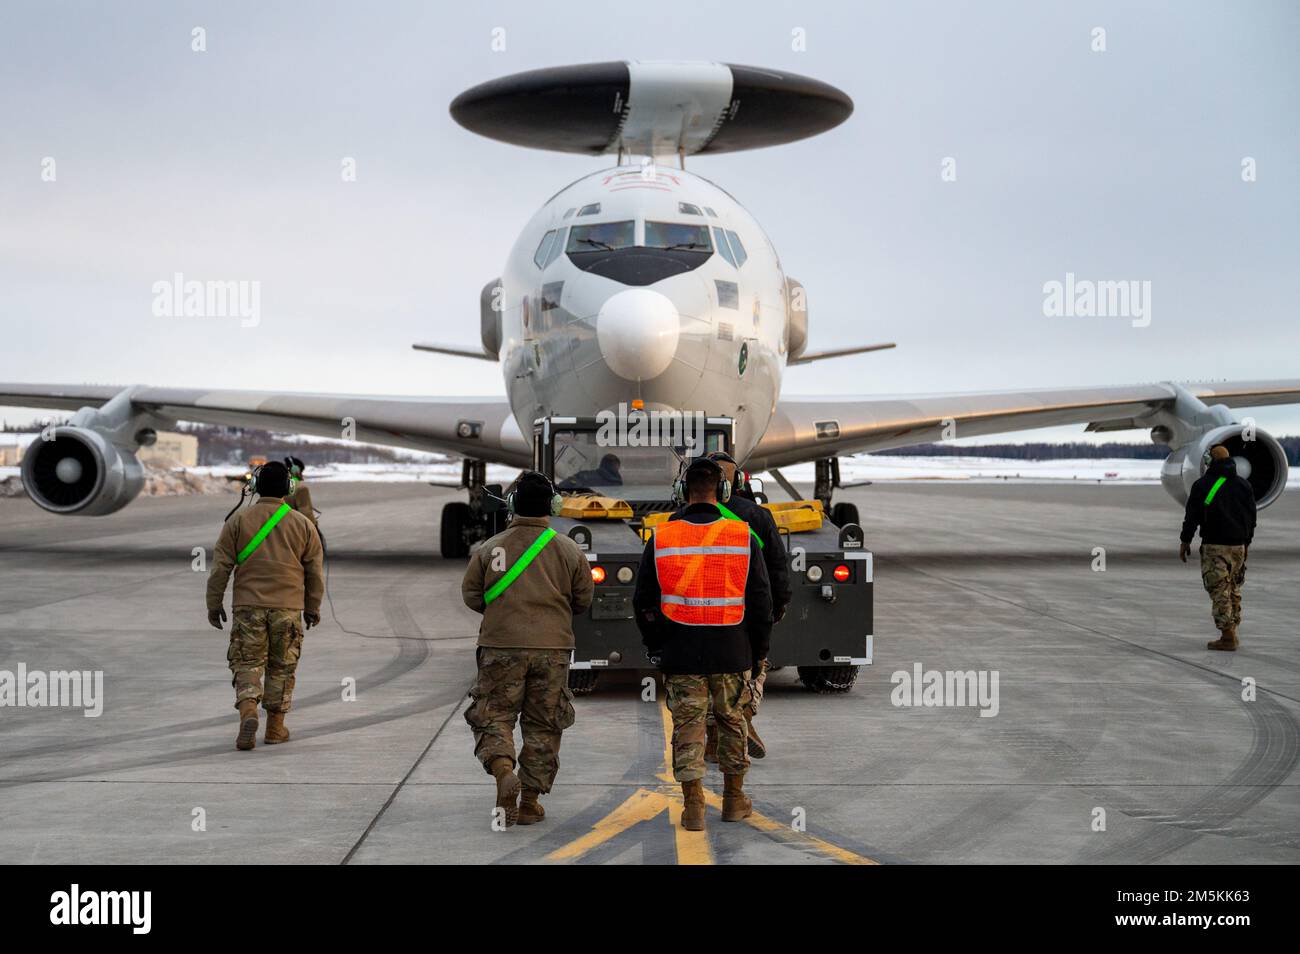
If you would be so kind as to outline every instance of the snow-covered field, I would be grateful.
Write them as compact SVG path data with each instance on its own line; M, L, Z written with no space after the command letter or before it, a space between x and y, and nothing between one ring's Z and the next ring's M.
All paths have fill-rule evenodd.
M1160 460L1108 459L1073 459L1038 461L977 457L955 457L871 456L863 455L840 459L841 480L845 483L860 481L964 481L980 483L1007 482L1051 482L1110 483L1126 485L1159 483ZM340 464L308 467L310 481L348 481L460 483L461 462L428 460L372 464ZM793 481L806 484L814 479L814 464L808 463L783 468L784 476ZM506 484L518 473L512 468L489 464L488 481ZM238 472L236 465L191 468L195 473L220 477ZM0 434L0 443L29 443L36 435ZM1300 468L1291 468L1288 489L1293 490L1300 486ZM18 467L0 467L0 479L19 476ZM767 473L759 475L774 488L775 482Z
M865 480L877 481L956 480L976 482L1015 481L1025 482L1064 481L1135 483L1159 483L1161 461L1155 460L1113 459L1072 459L1037 461L1000 458L936 456L932 457L900 456L862 456L840 459L840 475L843 483ZM781 469L783 473L791 481L804 482L814 480L814 464L807 463Z
M308 466L306 475L310 482L336 481L417 482L450 483L459 486L462 469L460 460L440 462L408 462L365 464L337 464L325 466ZM489 483L509 483L518 473L518 469L497 465L488 465L487 478ZM190 468L195 472L206 475L223 476L238 472L238 468L226 465Z

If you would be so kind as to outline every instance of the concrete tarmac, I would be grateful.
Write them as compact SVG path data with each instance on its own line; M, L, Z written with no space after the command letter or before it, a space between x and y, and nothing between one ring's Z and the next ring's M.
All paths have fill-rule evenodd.
M879 484L845 494L860 506L876 565L875 661L847 696L812 696L788 669L772 674L758 724L771 752L747 778L759 813L748 823L722 824L716 808L722 778L710 767L708 831L698 836L673 827L681 805L666 769L663 703L643 701L641 683L630 675L577 700L577 724L564 735L560 775L543 824L492 831L493 784L475 760L463 713L478 620L459 600L462 565L437 556L437 514L453 492L409 484L313 485L331 555L330 589L337 616L307 634L287 744L235 752L236 719L225 654L228 635L207 626L195 547L209 552L232 497L142 499L109 518L59 518L22 500L0 500L0 671L103 670L103 715L87 719L78 708L0 707L0 863L714 862L719 863L1295 863L1300 861L1300 642L1300 494L1290 493L1264 513L1250 557L1238 654L1207 652L1213 629L1197 566L1176 559L1180 510L1155 486ZM979 707L901 707L891 703L891 675L921 669L998 673L998 714L981 718Z

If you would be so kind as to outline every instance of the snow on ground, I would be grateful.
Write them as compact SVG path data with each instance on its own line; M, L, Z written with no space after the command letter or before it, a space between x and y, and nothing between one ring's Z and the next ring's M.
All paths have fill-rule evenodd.
M323 466L309 465L306 471L307 481L416 482L450 483L459 486L463 466L459 460L423 462L359 463L343 463ZM487 468L488 483L508 483L519 474L518 469L490 463ZM239 468L228 465L218 465L190 468L193 472L215 476L223 476L239 473Z
M841 481L954 480L978 482L1017 481L1021 482L1070 481L1137 483L1159 483L1161 461L1126 459L1070 459L1038 461L1000 458L935 456L931 457L905 456L861 456L840 459ZM811 482L814 478L814 464L810 462L781 469L784 475L794 482Z

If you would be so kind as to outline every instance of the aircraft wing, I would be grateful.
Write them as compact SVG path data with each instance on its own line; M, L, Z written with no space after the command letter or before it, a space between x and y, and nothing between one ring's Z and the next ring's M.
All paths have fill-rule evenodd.
M57 385L0 383L0 405L75 410L86 406L99 407L127 389L133 409L167 419L263 429L341 439L348 432L356 440L448 454L523 467L531 463L531 443L520 434L505 398L397 397L257 391L85 385Z
M750 456L748 466L756 470L822 458L937 441L1077 423L1087 423L1093 431L1150 426L1139 419L1173 403L1177 392L1170 382L1128 386L961 393L862 398L783 397L764 436ZM1300 379L1239 382L1197 383L1181 385L1207 405L1222 404L1231 408L1300 403Z

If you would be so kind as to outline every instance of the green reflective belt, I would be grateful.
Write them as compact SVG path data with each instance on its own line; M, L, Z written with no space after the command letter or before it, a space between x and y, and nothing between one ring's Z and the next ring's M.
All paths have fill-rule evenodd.
M1215 482L1206 497L1204 503L1208 506L1213 500L1219 489L1226 481L1226 477L1220 477Z
M502 594L527 567L557 534L554 529L548 527L529 547L507 571L486 593L484 599L486 604L490 604Z
M293 509L290 504L284 503L260 529L238 555L237 563L241 564L249 558L287 513Z
M743 519L721 503L717 503L716 506L724 518L732 520L736 520L744 522ZM749 533L758 543L761 550L765 546L763 541L751 527L749 527Z

